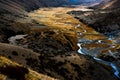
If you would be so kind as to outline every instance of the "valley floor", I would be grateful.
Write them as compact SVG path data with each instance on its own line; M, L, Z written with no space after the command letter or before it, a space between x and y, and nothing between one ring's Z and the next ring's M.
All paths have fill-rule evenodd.
M72 8L68 7L58 7L56 8L52 7L50 8L42 8L31 12L27 14L29 18L22 19L18 19L17 22L21 23L25 23L31 19L35 21L36 25L30 27L30 32L25 34L26 35L18 35L10 37L9 40L10 46L2 44L1 45L5 46L3 50L2 47L0 50L2 55L9 58L10 59L15 61L20 64L24 65L40 73L54 77L63 80L65 79L70 80L70 79L77 80L77 79L82 80L95 80L99 78L101 80L105 79L106 80L118 80L113 76L113 72L111 75L112 70L110 67L100 63L98 63L91 58L85 56L77 53L76 51L80 48L82 47L86 53L88 50L88 52L93 53L91 52L99 53L103 54L109 52L109 51L114 52L120 47L120 45L114 43L113 40L107 39L109 38L105 36L96 31L92 28L82 23L77 19L66 13L70 11L75 11L79 10L84 11L93 11L90 9L85 8L87 7L82 7L80 10L80 7L76 7ZM78 48L77 43L83 43ZM16 54L16 50L17 50L20 55ZM108 77L104 77L104 72L105 74ZM7 54L2 54L3 53L9 53ZM7 46L7 50L3 51L5 50ZM16 58L15 56L20 56ZM95 69L96 70L91 70L91 69ZM34 79L32 80L36 80L38 79ZM91 74L93 73L94 75ZM98 74L100 75L95 75Z

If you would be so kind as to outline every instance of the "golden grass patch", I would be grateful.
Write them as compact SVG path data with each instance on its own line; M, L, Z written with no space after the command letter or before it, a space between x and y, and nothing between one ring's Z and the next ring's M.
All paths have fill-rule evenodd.
M43 74L38 73L32 70L31 70L29 68L26 68L4 57L0 56L0 68L2 68L2 69L0 69L0 73L2 72L2 69L6 68L6 69L9 69L10 68L11 70L7 71L8 73L6 73L4 74L4 71L3 74L0 74L0 80L6 80L7 78L10 78L10 77L8 77L8 75L12 75L12 74L10 74L9 72L12 71L11 73L13 72L13 73L15 73L14 71L16 69L18 68L18 70L17 71L19 72L19 67L21 70L23 68L27 69L28 70L28 73L25 74L25 80L58 80L54 78L52 78L48 76ZM13 75L13 76L17 76L19 73L16 73L16 75ZM14 70L12 71L12 69ZM14 69L14 68L16 68ZM21 71L20 72L21 72Z

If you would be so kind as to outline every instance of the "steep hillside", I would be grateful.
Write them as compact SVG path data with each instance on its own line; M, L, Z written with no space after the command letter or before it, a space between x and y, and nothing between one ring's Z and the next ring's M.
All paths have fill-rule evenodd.
M96 8L107 9L113 9L120 8L120 4L119 6L120 0L109 0L106 2L107 1L102 1L99 5L95 6Z
M45 0L47 1L41 0L33 0L35 1L31 0L27 1L28 0L1 0L0 3L0 27L1 25L0 30L0 42L7 42L7 38L13 35L20 33L24 33L28 31L29 27L34 26L32 25L37 25L37 23L28 17L27 14L30 11L32 11L41 7L48 7L57 6L61 6L65 4L67 5L71 4L69 0ZM22 19L22 22L21 22L17 20Z
M120 9L114 9L112 10L97 10L85 12L79 11L73 11L69 14L75 15L73 16L75 17L85 24L88 25L93 28L102 33L107 34L110 32L114 31L118 30L116 31L120 30L120 21L119 23L120 17Z
M52 78L48 76L41 74L38 73L34 71L29 69L29 68L24 67L8 59L4 57L0 56L0 80L39 80L43 79L48 80L58 80L53 78Z
M93 54L97 52L98 52L99 56L98 57L103 60L112 62L116 64L118 69L120 65L119 64L120 59L119 57L120 51L119 47L120 48L120 21L119 23L120 19L120 6L117 4L119 4L119 0L112 0L108 2L104 2L102 3L98 6L94 6L92 10L90 11L73 11L68 13L72 15L76 18L81 22L89 26L90 27L94 28L95 30L103 34L107 37L107 41L100 39L97 41L99 42L95 41L88 41L88 44L86 40L86 43L83 43L83 46L85 47L85 51L87 46L87 50L86 53L93 56L97 54ZM105 44L109 44L111 46L108 48L103 48L104 47L103 45ZM99 52L99 50L101 45L102 45L102 48ZM96 38L94 37L92 36L92 38ZM106 50L103 50L104 49Z
M31 0L28 1L24 0L4 0L6 1L2 0L0 2L1 6L0 4L1 7L0 8L2 8L11 12L11 9L13 11L17 11L21 12L23 10L27 11L31 11L37 9L41 7L51 7L54 6L52 7L57 6L62 6L64 4L70 4L70 1L68 0L51 0L53 1L48 0L44 1L45 0L33 0L35 1Z
M22 48L22 47L15 46L7 44L0 43L0 55L1 55L10 59L11 60L28 67L40 73L45 74L43 75L39 76L34 73L33 75L31 71L29 72L27 68L17 66L12 63L12 62L5 58L1 57L0 56L0 61L1 67L0 65L0 72L2 72L4 76L5 72L2 71L8 69L6 70L7 75L15 76L13 77L19 78L20 74L24 77L25 74L28 74L25 76L29 79L24 79L27 80L29 80L30 77L34 79L30 79L30 80L38 80L42 78L43 79L47 80L52 79L44 75L48 75L61 80L70 80L70 79L74 80L78 79L79 80L97 80L95 79L104 80L104 79L107 80L113 79L111 80L118 80L107 70L111 70L110 68L106 66L106 68L102 67L100 64L95 61L90 57L82 55L79 54L75 52L63 53L55 55L52 54L48 52L48 54L36 53L31 50ZM10 74L15 70L19 72L19 73ZM25 71L21 71L22 69L25 70ZM10 63L11 63L11 65L7 65ZM23 78L19 80L24 80ZM4 66L5 63L5 67L3 67L1 66ZM1 68L3 68L3 70L1 70ZM8 71L9 71L8 74L7 71ZM54 80L53 78L52 80ZM18 74L18 77L17 76ZM39 79L36 79L37 78ZM27 70L27 72L26 71Z
M77 1L75 0L23 0L1 0L0 3L0 80L2 75L3 79L4 80L8 79L23 80L38 80L43 79L47 80L55 78L62 80L98 80L96 79L103 80L116 80L118 79L114 76L113 71L110 67L106 65L102 65L89 56L82 55L78 53L77 52L78 48L77 44L78 40L77 39L82 37L84 41L89 40L95 40L102 39L106 38L106 37L100 34L93 29L87 26L80 22L72 16L66 13L69 11L73 10L77 10L80 8L66 7L57 7L60 6L72 4L74 3L71 1ZM81 33L82 31L84 35L77 36L77 31ZM76 27L80 27L77 30ZM47 77L50 76L54 78ZM95 38L92 37L94 36ZM1 43L4 42L6 43ZM19 66L22 65L24 66Z
M25 28L25 30L26 28L25 33L26 31L27 30L29 26L28 27L28 23L22 24L24 23L17 22L18 19L23 19L28 18L27 15L27 11L29 11L40 7L38 6L39 7L31 6L32 5L36 5L36 6L38 5L32 2L31 3L30 5L29 2L27 2L20 0L5 0L7 1L1 0L0 3L0 27L1 25L0 30L0 38L1 36L0 42L7 42L7 38L20 32L20 33L24 33L23 29Z
M91 27L92 27L98 31L102 33L107 34L108 32L117 31L115 30L119 31L120 29L120 21L119 23L120 19L120 4L119 6L120 0L101 0L101 3L92 7L94 9L91 11L82 11L84 12L80 11L74 11L69 14L72 14L82 22L90 26Z

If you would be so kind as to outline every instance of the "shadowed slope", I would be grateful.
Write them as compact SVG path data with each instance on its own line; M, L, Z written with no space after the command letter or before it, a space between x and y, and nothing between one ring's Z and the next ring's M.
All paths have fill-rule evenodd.
M120 8L120 4L119 6L120 0L109 0L108 2L104 2L104 1L99 4L100 5L95 6L95 8L106 9L113 9Z
M4 57L0 56L0 80L11 80L15 79L16 80L39 80L43 79L48 80L58 80L53 78L52 78L48 76L41 74L29 69L29 68L24 67L8 59Z
M66 53L59 55L52 55L48 53L48 55L44 55L40 53L35 53L30 50L15 46L11 45L3 44L1 42L0 46L3 46L1 47L0 48L0 54L16 62L29 67L34 70L40 73L46 74L53 77L63 80L67 79L68 80L70 79L75 80L77 79L82 80L97 80L95 79L104 80L104 79L107 80L113 79L111 80L118 80L114 77L113 77L111 73L110 73L100 65L92 59L90 57L86 57L77 53L74 52ZM19 71L18 69L17 71Z

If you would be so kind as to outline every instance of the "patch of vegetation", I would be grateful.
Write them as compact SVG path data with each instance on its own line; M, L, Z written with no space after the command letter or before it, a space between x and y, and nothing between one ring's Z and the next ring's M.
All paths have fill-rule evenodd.
M18 56L18 53L15 51L14 51L11 53L15 56Z
M22 67L18 66L8 66L4 67L0 67L0 72L3 74L8 76L9 78L14 79L21 80L25 80L25 74L29 74L27 73L29 72L27 68Z

